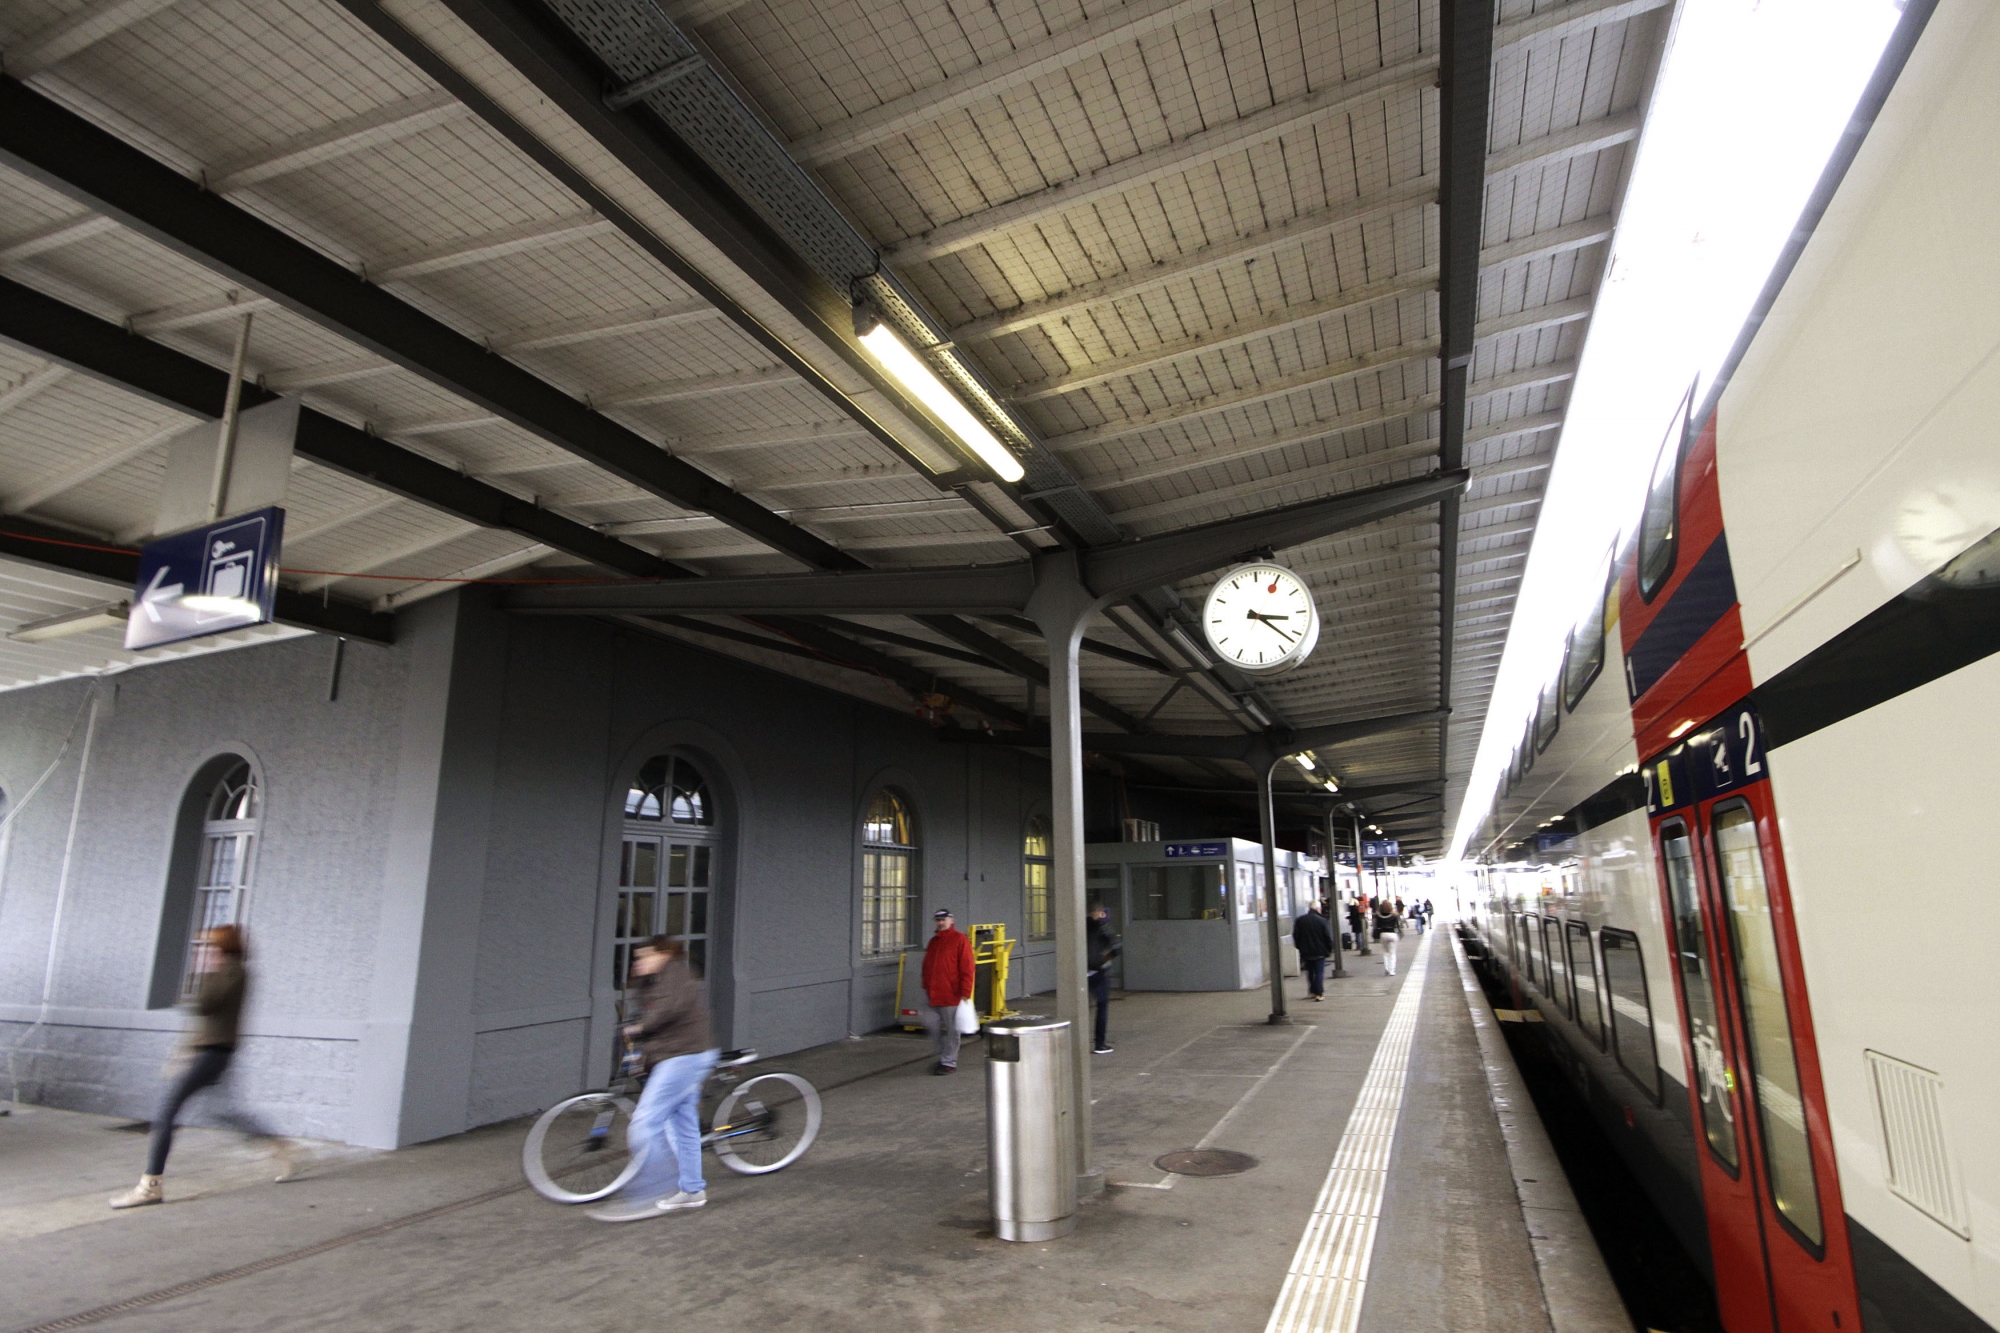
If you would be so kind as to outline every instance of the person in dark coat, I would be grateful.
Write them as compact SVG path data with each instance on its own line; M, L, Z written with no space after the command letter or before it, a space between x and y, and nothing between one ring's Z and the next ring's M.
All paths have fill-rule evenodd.
M1307 978L1310 998L1315 1001L1324 1001L1325 964L1334 947L1332 929L1315 904L1309 904L1304 913L1295 920L1292 937L1302 968Z
M1369 952L1365 930L1366 922L1362 903L1358 894L1355 900L1350 901L1347 907L1347 917L1351 933L1357 952L1365 955Z
M712 1027L701 984L686 961L685 941L658 934L634 952L627 1001L629 1008L624 1036L642 1055L650 1073L627 1128L628 1143L640 1169L613 1198L587 1215L600 1222L624 1223L705 1206L705 1181L702 1171L699 1101L705 1085L721 1054L712 1043Z
M1109 933L1107 923L1108 913L1102 905L1090 908L1086 929L1086 957L1087 979L1095 1010L1093 1054L1111 1054L1113 1050L1108 1043L1109 962L1121 952L1121 947Z
M219 1083L229 1068L239 1041L240 1016L247 993L246 949L241 929L232 924L207 930L196 943L192 966L200 979L192 1008L196 1020L185 1037L181 1061L152 1123L147 1165L137 1186L109 1201L113 1209L126 1209L163 1202L162 1179L174 1135L175 1121L187 1101L198 1093ZM270 1142L277 1160L275 1178L283 1182L294 1175L296 1145L274 1135L246 1111L224 1102L215 1113L250 1136Z

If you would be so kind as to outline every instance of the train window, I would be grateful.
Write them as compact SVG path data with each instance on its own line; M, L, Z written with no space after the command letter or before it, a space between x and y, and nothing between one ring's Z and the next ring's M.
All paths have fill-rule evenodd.
M1535 733L1538 725L1539 710L1528 719L1521 744L1521 773L1524 778L1532 771L1537 751L1534 742Z
M1781 1219L1817 1255L1825 1242L1800 1079L1780 963L1772 908L1753 811L1739 800L1717 808L1713 816L1713 839L1735 956L1740 999L1748 1040L1748 1060L1772 1196Z
M1678 543L1678 514L1680 473L1692 433L1689 422L1694 388L1691 384L1661 445L1650 480L1640 527L1638 567L1638 585L1642 598L1649 604L1658 593L1675 567Z
M1522 916L1518 913L1510 913L1507 920L1510 961L1517 973L1523 968L1523 933Z
M1571 632L1566 651L1562 675L1564 707L1573 712L1603 669L1605 657L1607 608L1614 591L1615 562L1610 554L1606 556L1606 571L1601 592L1590 612Z
M1530 985L1539 985L1542 975L1540 954L1541 946L1541 919L1533 914L1526 914L1521 918L1522 926L1524 965L1524 976Z
M1600 932L1612 1043L1618 1064L1657 1104L1661 1097L1649 997L1640 942L1631 931L1606 927Z
M1534 748L1537 753L1545 751L1558 733L1562 712L1560 702L1561 674L1547 684L1541 695L1534 730Z
M1573 1016L1573 1007L1568 980L1568 973L1563 950L1563 922L1553 918L1545 918L1543 926L1543 947L1546 971L1546 991L1566 1017Z
M1739 1171L1738 1147L1734 1122L1727 1054L1720 1029L1719 1007L1715 993L1714 962L1710 954L1695 876L1692 844L1685 822L1675 819L1663 825L1660 834L1662 860L1672 907L1675 962L1680 974L1683 1013L1690 1042L1705 1137L1713 1153L1733 1176Z
M1596 963L1588 927L1581 923L1572 921L1567 924L1567 955L1575 996L1574 1017L1589 1037L1602 1048L1604 1040Z

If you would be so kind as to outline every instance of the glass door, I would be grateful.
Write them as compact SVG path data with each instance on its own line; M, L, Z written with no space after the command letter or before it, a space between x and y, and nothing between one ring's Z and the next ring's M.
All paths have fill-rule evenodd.
M1693 810L1656 821L1656 840L1667 900L1674 977L1683 1023L1684 1057L1701 1147L1697 1149L1720 1316L1726 1329L1768 1333L1773 1327L1763 1233L1754 1184L1743 1172L1739 1083L1740 1062L1719 979L1719 914L1707 876L1698 863Z
M1733 707L1648 767L1659 847L1675 935L1676 968L1694 1076L1690 1091L1704 1143L1703 1181L1725 1326L1782 1333L1859 1327L1860 1317L1815 1049L1760 725L1747 700Z

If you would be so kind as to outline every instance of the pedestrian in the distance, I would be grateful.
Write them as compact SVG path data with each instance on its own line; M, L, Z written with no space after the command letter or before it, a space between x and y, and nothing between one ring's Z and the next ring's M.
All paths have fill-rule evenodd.
M1332 929L1315 904L1308 904L1306 911L1295 921L1292 938L1308 983L1309 998L1314 1001L1324 1001L1325 964L1333 949Z
M937 1062L931 1073L946 1076L957 1069L961 1037L956 1017L960 1002L972 999L975 987L975 966L970 938L955 929L953 914L947 909L939 909L934 913L935 931L925 951L921 980L929 1004L923 1018L936 1043Z
M1110 1054L1114 1051L1108 1042L1109 962L1121 952L1121 947L1109 933L1107 922L1108 912L1102 905L1093 905L1089 911L1086 927L1086 962L1088 987L1095 1008L1093 1054Z
M1379 899L1375 905L1374 918L1374 932L1377 942L1381 944L1385 955L1385 975L1396 975L1398 958L1398 944L1400 936L1400 922L1393 904L1386 899Z
M178 1066L152 1123L147 1165L136 1187L111 1199L110 1207L120 1210L163 1202L162 1178L172 1143L176 1117L194 1094L219 1083L229 1068L239 1040L241 1011L247 993L246 948L243 933L233 924L205 931L194 947L193 967L200 978L193 1006L196 1022L188 1032L183 1045L184 1062ZM257 1119L225 1100L217 1116L253 1137L271 1143L276 1159L275 1179L289 1180L295 1169L295 1145L270 1133Z
M627 997L629 1020L623 1034L645 1059L649 1074L628 1126L628 1145L640 1168L616 1196L588 1216L606 1223L630 1222L706 1205L698 1105L701 1093L721 1054L711 1043L711 1023L701 984L685 960L685 941L658 934L634 951Z
M1358 896L1347 904L1347 917L1352 940L1358 953L1366 955L1369 951L1366 938L1366 923L1362 902Z

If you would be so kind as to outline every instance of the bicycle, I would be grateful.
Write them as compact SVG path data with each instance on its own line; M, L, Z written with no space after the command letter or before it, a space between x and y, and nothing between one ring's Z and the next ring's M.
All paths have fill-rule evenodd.
M620 1078L611 1087L574 1096L544 1111L529 1132L523 1151L524 1174L536 1192L555 1203L586 1204L610 1196L636 1174L639 1164L627 1149L627 1132L645 1076L635 1052L628 1052L621 1064ZM821 1122L821 1103L816 1089L800 1075L773 1071L743 1080L735 1071L758 1060L756 1050L725 1051L703 1087L703 1108L713 1103L713 1115L703 1114L702 1147L713 1147L727 1168L744 1175L769 1174L796 1162L815 1141Z

